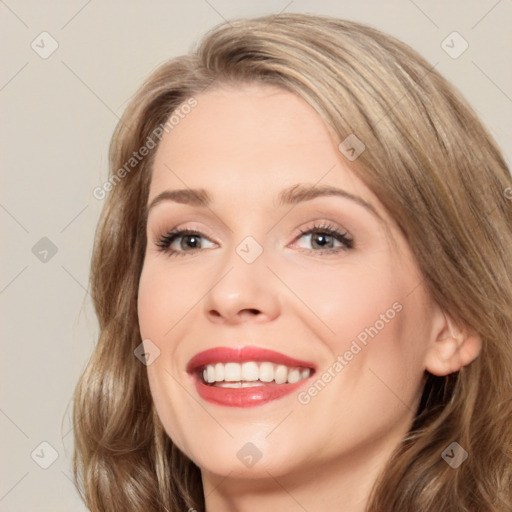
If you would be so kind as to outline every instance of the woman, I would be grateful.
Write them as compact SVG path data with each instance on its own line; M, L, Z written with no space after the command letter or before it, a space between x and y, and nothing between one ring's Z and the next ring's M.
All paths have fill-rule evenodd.
M265 506L278 510L411 511L512 511L512 374L512 247L511 178L499 149L459 94L425 61L405 45L367 26L330 18L296 13L226 23L207 35L195 53L169 61L153 73L131 101L115 131L111 146L111 169L92 262L92 292L101 329L98 345L77 387L75 397L75 477L88 507L94 511L258 510Z

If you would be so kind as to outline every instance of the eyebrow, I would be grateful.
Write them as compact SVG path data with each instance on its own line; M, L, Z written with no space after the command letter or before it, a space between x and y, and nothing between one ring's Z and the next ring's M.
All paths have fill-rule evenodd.
M338 188L330 186L313 186L302 184L297 184L280 192L275 203L277 207L289 205L295 205L305 201L309 201L319 197L334 196L351 200L363 207L382 221L382 218L373 205L369 203L360 197ZM165 201L170 201L182 204L207 208L211 205L212 201L211 197L205 189L178 189L176 190L166 190L157 195L148 206L146 210L147 214L158 204Z

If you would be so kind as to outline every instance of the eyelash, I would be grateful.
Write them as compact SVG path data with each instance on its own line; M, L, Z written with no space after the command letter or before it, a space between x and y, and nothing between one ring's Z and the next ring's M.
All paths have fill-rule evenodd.
M344 247L341 247L315 250L313 249L302 249L308 253L312 253L316 255L321 254L332 254L348 250L354 248L354 242L351 236L346 232L342 232L330 224L326 224L315 225L305 230L300 230L300 234L295 239L299 239L307 235L315 233L331 236L344 245ZM160 236L155 242L159 252L167 253L170 256L183 256L188 253L195 252L201 249L191 249L187 251L178 251L169 248L175 240L188 235L194 235L202 238L206 238L202 232L192 229L176 229L170 231L164 235Z

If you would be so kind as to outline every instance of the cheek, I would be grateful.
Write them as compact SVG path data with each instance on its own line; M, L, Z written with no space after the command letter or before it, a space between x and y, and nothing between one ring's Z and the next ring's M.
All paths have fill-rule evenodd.
M312 266L308 279L289 273L286 277L295 293L308 307L301 317L323 342L330 355L325 361L328 368L341 354L348 363L343 371L351 386L361 385L364 380L366 387L377 380L372 370L381 372L388 383L400 387L410 382L410 390L415 394L417 385L423 374L423 358L427 341L428 325L428 312L426 295L418 283L422 282L416 268L407 261L395 262L391 254L380 252L363 262L359 260L335 267Z
M171 272L162 265L152 261L144 266L139 282L138 301L138 311L139 325L142 339L149 339L160 349L160 355L153 363L147 366L147 373L152 397L156 411L167 434L181 450L188 452L187 437L182 425L193 419L186 418L190 409L189 396L178 382L181 377L179 367L176 363L178 356L179 345L176 341L174 328L179 321L197 300L188 299L188 295L192 296L194 288L180 283L180 273ZM179 418L174 412L181 411ZM190 276L186 281L190 283Z
M194 276L189 273L185 276L183 272L172 270L164 263L151 261L144 266L139 282L138 301L138 313L141 335L146 338L162 339L169 332L180 318L184 316L197 301L201 295L201 291L198 287L200 283L195 283Z
M411 290L409 277L403 271L394 271L390 265L384 273L376 267L366 267L362 273L354 268L334 279L332 272L329 279L317 274L317 278L323 282L323 292L316 291L310 298L317 297L317 301L310 304L312 309L317 308L318 316L335 332L334 336L324 329L322 339L331 355L322 371L332 371L337 376L332 379L333 384L316 404L318 416L325 409L340 412L331 416L338 429L346 428L348 414L354 417L353 430L349 428L349 435L354 443L360 442L358 436L377 436L384 431L400 428L405 430L410 417L414 412L421 388L424 371L423 359L425 340L425 315L422 309L421 290L408 295ZM333 365L336 360L342 365L336 369Z
M304 279L304 273L287 274L286 278L297 296L310 310L311 325L317 323L319 335L336 349L342 349L344 341L353 339L377 323L377 328L382 326L381 314L393 319L396 315L397 303L403 299L401 277L394 274L387 259L383 258L378 264L374 261L363 264L359 261L349 262L338 266L312 265L308 272L308 278Z

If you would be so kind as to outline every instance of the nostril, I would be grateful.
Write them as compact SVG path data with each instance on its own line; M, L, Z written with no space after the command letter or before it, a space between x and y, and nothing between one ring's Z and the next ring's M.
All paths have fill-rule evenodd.
M232 315L232 318L229 314L224 315L216 309L212 309L208 312L212 317L221 318L224 316L227 318L231 318L235 319L237 317L256 316L261 314L261 311L259 309L251 308L245 308L247 309L242 309Z
M246 317L250 317L257 316L261 314L261 311L257 309L251 308L246 308L248 309L243 309L239 311L238 316L242 318Z

